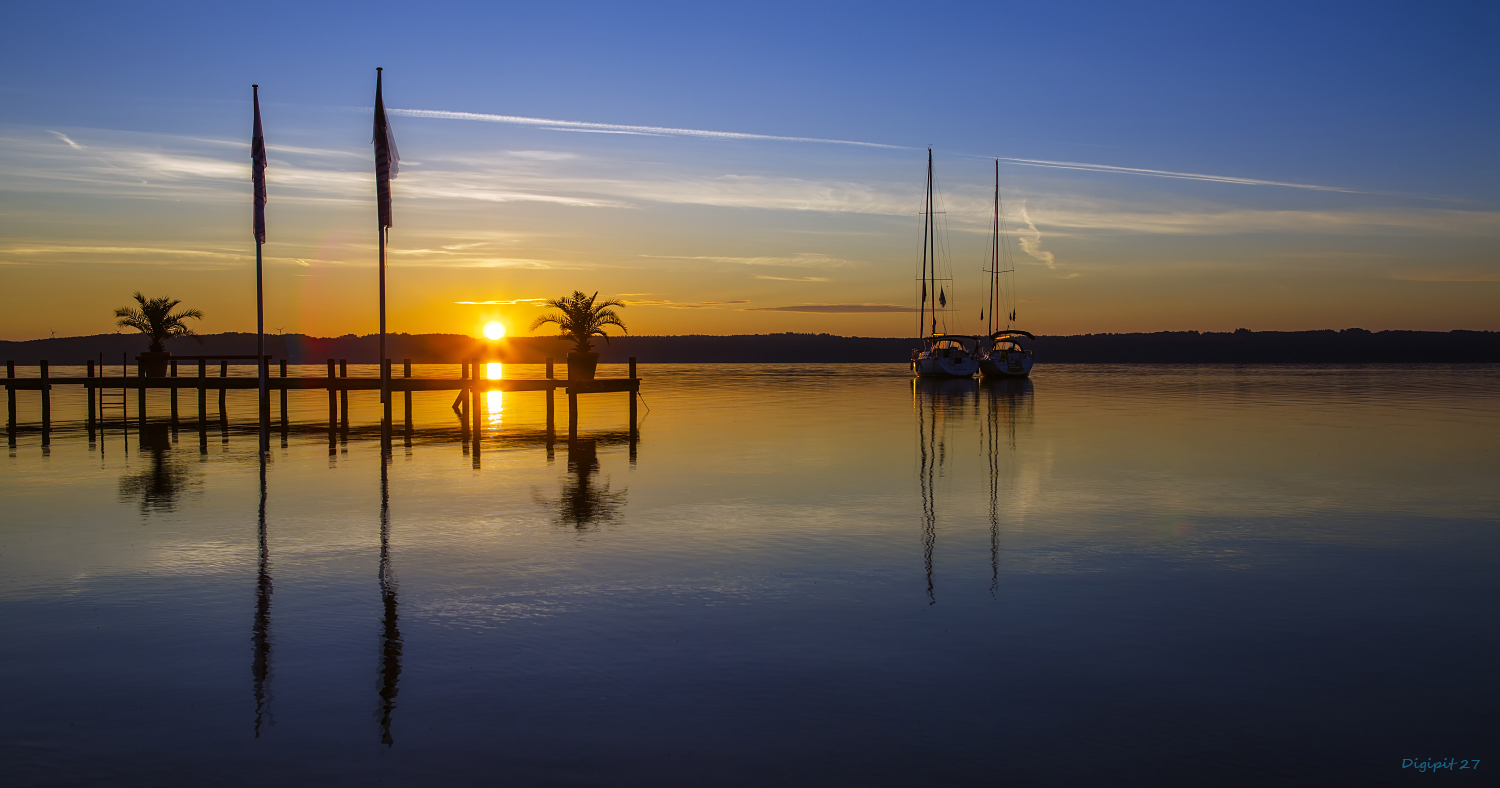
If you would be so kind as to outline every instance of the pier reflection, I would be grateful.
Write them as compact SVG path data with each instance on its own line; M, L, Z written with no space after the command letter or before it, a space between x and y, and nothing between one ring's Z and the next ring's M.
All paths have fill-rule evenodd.
M189 488L201 484L201 476L194 469L194 465L175 458L170 426L166 424L147 424L138 433L139 457L148 464L144 469L122 477L119 484L119 495L122 500L138 499L142 514L171 511L175 508L182 494Z

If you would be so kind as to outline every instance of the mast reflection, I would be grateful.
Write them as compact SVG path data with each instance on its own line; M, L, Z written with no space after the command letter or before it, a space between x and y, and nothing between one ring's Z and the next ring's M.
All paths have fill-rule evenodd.
M947 423L950 416L961 415L963 407L976 392L977 383L972 379L914 378L912 382L914 402L918 425L919 463L919 486L923 508L921 534L927 597L930 605L936 602L933 572L933 559L936 541L937 502L936 482L942 475L947 453Z
M388 466L391 458L386 452L381 461L380 552L378 576L383 612L378 679L380 706L378 713L380 721L381 743L389 747L393 745L391 723L396 706L401 668L402 640L399 628L398 589L390 559L389 542L390 527Z
M259 474L258 541L258 566L255 613L252 628L252 678L256 712L254 726L254 737L259 739L263 722L268 720L274 724L269 714L271 666L270 610L273 587L268 546L266 513L267 493L267 474L265 453L261 453Z
M1007 454L1013 455L1017 447L1018 429L1023 425L1030 426L1033 416L1033 384L1029 378L1019 379L1003 378L984 382L986 405L984 426L989 467L989 508L992 576L990 590L993 597L998 591L999 528L1002 508L1001 478L1007 465Z

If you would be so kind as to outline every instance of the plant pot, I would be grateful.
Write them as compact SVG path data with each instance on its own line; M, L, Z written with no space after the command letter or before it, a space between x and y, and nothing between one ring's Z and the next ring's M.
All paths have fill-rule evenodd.
M570 352L567 357L568 380L593 380L595 377L599 354L595 352L584 353Z
M165 377L172 353L165 352L148 352L140 354L136 359L142 372L145 377Z

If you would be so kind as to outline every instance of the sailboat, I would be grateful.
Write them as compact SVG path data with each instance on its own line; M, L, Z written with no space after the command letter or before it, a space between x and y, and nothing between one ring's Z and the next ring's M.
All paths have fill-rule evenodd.
M977 364L981 375L986 378L1024 378L1029 376L1034 362L1034 351L1028 346L1034 339L1033 334L1011 327L1016 318L1014 278L1015 270L1014 260L1009 253L1002 217L999 184L999 159L995 163L994 208L989 266L990 284L989 300L985 312L988 316L986 342L976 348ZM1004 328L1000 327L1000 311L1007 306ZM1009 275L1010 287L1002 287L1001 275Z
M911 361L912 370L920 377L968 378L973 376L979 367L974 353L979 343L978 337L938 333L938 311L948 305L945 288L940 282L952 283L952 278L937 278L936 231L934 196L932 151L929 147L924 215L921 285L918 331L922 347L913 351ZM926 323L926 334L922 335Z

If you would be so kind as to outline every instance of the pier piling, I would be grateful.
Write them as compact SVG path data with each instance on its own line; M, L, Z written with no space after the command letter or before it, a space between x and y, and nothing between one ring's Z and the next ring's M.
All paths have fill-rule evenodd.
M347 439L350 421L349 406L349 395L347 386L341 385L339 390L340 424L341 437ZM347 359L338 359L339 378L344 379L348 377Z
M50 422L51 410L49 375L49 368L48 361L42 360L40 364L42 423L42 443L44 447L50 444L50 434L51 426Z
M170 422L173 429L177 428L179 421L178 394L177 388L174 387L169 389L170 395ZM179 377L178 361L174 359L170 363L170 377L175 378Z
M91 381L85 384L87 401L87 410L86 421L90 442L93 442L96 425L96 389L92 382L95 375L95 364L94 360L88 360L86 367L86 375Z
M392 427L393 423L392 398L387 390L383 399L383 429L388 432ZM382 362L381 372L383 379L389 381L392 377L393 363L391 359L383 359Z
M16 396L14 387L8 383L7 388L8 419L7 424L7 431L10 441L10 445L14 446L14 440L17 427L17 415ZM15 364L13 360L7 360L7 381L15 379Z
M555 388L549 388L546 393L546 434L549 447L555 440L556 431L555 426ZM550 380L554 380L554 360L549 356L546 360L546 377Z
M404 425L405 445L410 448L413 429L413 418L412 391L408 388L403 392L404 404ZM411 379L411 359L403 359L403 379Z
M222 427L227 428L228 423L227 418L227 409L226 404L227 388L219 388L218 407L219 421ZM220 378L228 378L228 361L221 361L220 368Z
M198 398L197 405L197 415L200 432L206 431L207 413L206 397L207 373L206 359L198 359L197 389Z

